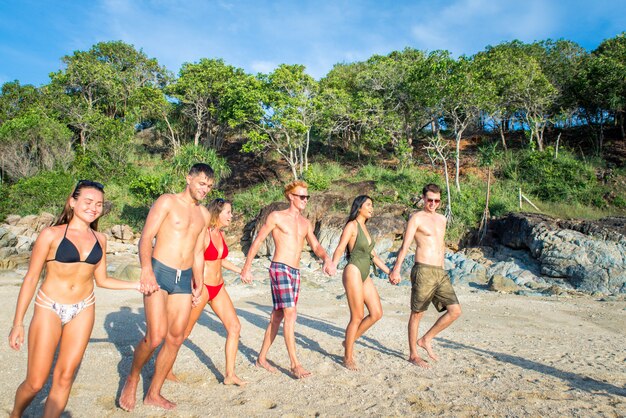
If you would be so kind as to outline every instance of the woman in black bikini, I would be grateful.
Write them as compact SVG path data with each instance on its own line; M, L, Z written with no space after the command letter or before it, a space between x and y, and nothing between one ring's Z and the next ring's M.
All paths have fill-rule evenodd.
M104 185L81 179L67 200L63 211L55 225L42 230L34 245L28 269L19 293L13 324L9 337L9 346L15 350L19 350L24 340L24 317L35 292L42 270L46 267L45 277L37 292L34 310L28 333L28 366L26 378L17 389L11 417L23 416L24 411L44 385L49 375L57 346L59 350L52 379L52 385L42 414L47 417L59 417L67 403L76 371L81 361L91 334L94 322L94 277L97 286L112 289L129 289L140 290L139 283L127 282L107 277L106 266L106 235L96 232L98 219L102 213Z
M221 229L230 225L232 218L232 207L231 202L220 198L212 201L207 207L210 214L209 228L205 235L204 272L204 288L198 303L192 309L185 334L185 339L189 336L193 328L203 311L205 306L209 304L215 313L225 326L227 333L227 337L225 345L225 374L223 384L228 385L236 384L242 386L247 383L235 375L235 361L238 348L239 337L241 326L233 304L226 290L222 273L222 267L239 274L242 270L226 259L229 251ZM176 376L170 371L168 379L177 380Z
M383 313L379 296L372 280L369 276L372 263L389 275L389 269L374 251L375 242L368 232L366 224L373 214L373 206L372 199L366 195L359 195L353 202L349 216L336 249L333 255L333 264L337 265L344 253L348 250L348 263L344 268L342 277L350 311L350 321L346 327L344 363L345 367L351 370L359 370L353 358L353 349L355 341L368 329L381 318ZM370 313L364 317L364 309L365 305Z

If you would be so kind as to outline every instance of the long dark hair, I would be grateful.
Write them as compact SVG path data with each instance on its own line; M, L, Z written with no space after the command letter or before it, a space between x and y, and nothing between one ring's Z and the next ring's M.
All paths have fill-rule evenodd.
M369 200L373 202L373 200L370 196L366 195L359 195L354 199L346 224L356 219L361 208L366 201ZM365 222L369 221L366 218Z
M100 183L88 180L79 180L76 186L73 191L68 197L63 210L57 219L54 225L56 226L59 225L68 224L72 219L74 215L74 211L70 204L71 199L78 199L81 189L94 189L100 191L104 194L104 186ZM90 223L90 227L95 231L97 231L99 217Z

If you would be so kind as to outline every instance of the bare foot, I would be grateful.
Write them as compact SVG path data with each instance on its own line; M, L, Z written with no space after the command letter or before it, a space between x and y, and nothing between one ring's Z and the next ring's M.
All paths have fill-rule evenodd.
M129 375L126 380L119 399L119 404L122 409L128 412L132 411L134 409L136 402L136 391L139 380L132 380Z
M176 408L176 404L166 399L159 394L153 395L148 394L144 399L143 403L146 405L154 406L169 410Z
M427 353L429 357L435 361L438 361L439 359L432 349L430 342L430 340L425 340L423 336L422 338L421 338L417 341L417 345L423 348Z
M258 359L256 362L256 366L259 367L261 367L272 373L276 373L277 371L277 369L270 364L267 360L262 360Z
M174 382L180 382L180 379L174 374L172 370L170 370L170 371L166 377L166 381L167 380Z
M345 357L343 363L346 368L353 371L358 371L359 369L357 365L353 359L347 359Z
M415 357L411 357L407 360L411 363L417 366L427 369L431 368L430 364L428 364L425 360L418 356L413 356Z
M224 385L228 385L245 386L248 382L241 379L237 376L234 374L231 376L226 376L224 379L223 383Z
M301 379L312 375L312 373L303 368L300 364L296 366L291 368L291 371L294 377L298 379Z

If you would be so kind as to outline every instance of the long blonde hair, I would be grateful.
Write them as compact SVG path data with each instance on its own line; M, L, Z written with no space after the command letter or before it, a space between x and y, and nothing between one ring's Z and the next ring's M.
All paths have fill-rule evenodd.
M207 205L208 210L210 215L209 228L213 228L217 227L219 220L219 216L223 209L226 204L232 205L231 201L221 198L216 198Z

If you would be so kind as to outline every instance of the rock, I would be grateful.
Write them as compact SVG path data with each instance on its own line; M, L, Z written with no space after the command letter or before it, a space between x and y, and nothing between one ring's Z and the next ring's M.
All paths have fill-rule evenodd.
M17 225L17 224L21 218L19 215L9 215L5 218L4 222L9 225Z
M26 252L29 253L31 252L35 242L35 239L27 236L19 236L17 242L14 247L17 253L22 253Z
M473 282L483 284L487 283L487 269L479 263L469 258L466 258L463 253L458 253L446 252L444 263L445 268L448 272L450 279L453 284L458 283L466 283Z
M6 259L7 258L13 255L17 254L17 252L15 248L13 247L4 247L0 248L0 260Z
M506 293L513 293L520 290L520 288L514 281L503 276L498 274L494 274L489 281L488 286L489 286L489 290L494 291Z
M0 269L6 270L21 269L26 269L28 266L30 258L30 254L19 254L17 255L12 255L5 258L0 258Z
M130 226L126 225L113 225L107 232L114 238L126 242L134 240L134 233Z
M544 215L523 213L513 213L490 222L494 239L507 247L519 249L528 249L534 258L539 261L541 275L565 280L575 288L588 293L626 293L626 218L615 217L592 221L561 220Z
M42 212L37 218L33 229L38 233L45 228L54 224L56 218L55 216L51 214L46 212Z
M17 236L7 228L5 227L0 226L0 248L12 247L16 245L17 243Z
M113 241L107 241L107 254L138 254L138 249L137 245Z
M121 280L134 282L139 281L140 277L141 269L139 262L133 262L123 263L119 265L109 274L113 277Z

